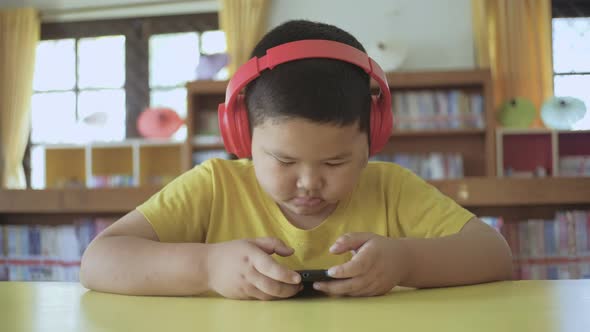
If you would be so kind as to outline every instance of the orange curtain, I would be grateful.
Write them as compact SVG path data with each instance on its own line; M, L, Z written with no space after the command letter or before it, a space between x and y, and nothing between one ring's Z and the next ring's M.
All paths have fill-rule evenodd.
M472 0L473 22L477 65L482 68L490 68L494 85L494 104L496 108L503 102L514 97L524 97L530 99L536 106L538 110L546 99L553 95L553 86L551 21L552 17L550 0ZM538 111L536 126L541 124Z
M12 9L8 10L0 10L0 188L15 189L21 189L26 187L26 181L22 163L30 131L30 107L31 101L36 48L40 37L40 21L37 11L33 9Z
M221 6L219 18L220 22L220 26L226 35L228 55L230 59L229 68L229 74L233 75L239 66L246 62L249 58L252 51L265 32L267 27L267 20L269 8L269 0L221 0Z

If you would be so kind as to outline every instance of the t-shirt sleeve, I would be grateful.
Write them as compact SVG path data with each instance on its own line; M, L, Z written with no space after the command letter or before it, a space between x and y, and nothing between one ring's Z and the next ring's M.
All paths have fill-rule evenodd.
M153 227L161 242L204 242L206 235L213 198L212 171L210 162L206 162L184 173L175 179L137 208Z
M475 216L475 215L462 207L449 197L443 194L436 188L408 170L404 170L398 195L397 214L397 219L402 235L406 237L419 238L430 238L450 235L459 232L466 223Z

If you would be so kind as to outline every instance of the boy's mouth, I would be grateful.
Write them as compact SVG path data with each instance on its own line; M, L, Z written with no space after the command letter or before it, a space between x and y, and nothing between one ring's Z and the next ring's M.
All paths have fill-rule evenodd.
M292 203L297 206L308 207L313 207L318 205L322 203L323 201L324 200L318 197L296 197L292 199Z

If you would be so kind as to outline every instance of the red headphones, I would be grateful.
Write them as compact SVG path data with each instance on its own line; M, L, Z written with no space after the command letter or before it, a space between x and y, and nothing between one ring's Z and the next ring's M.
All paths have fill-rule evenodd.
M338 60L350 63L362 68L366 72L377 82L380 88L380 93L372 96L370 119L370 155L376 154L387 144L393 127L393 117L391 107L391 95L385 74L379 65L365 53L349 45L329 40L301 40L283 44L267 50L266 55L259 58L254 57L240 67L229 82L226 91L225 103L219 104L218 111L219 125L225 147L227 151L236 155L240 158L246 158L251 156L251 138L247 110L244 95L239 93L247 84L259 76L261 72L267 69L272 70L275 66L292 61L310 58L325 58Z

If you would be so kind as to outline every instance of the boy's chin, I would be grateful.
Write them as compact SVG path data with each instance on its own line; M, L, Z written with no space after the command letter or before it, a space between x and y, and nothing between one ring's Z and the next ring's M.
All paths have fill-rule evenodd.
M334 204L325 201L315 206L310 207L308 206L299 206L292 204L288 204L288 208L290 212L296 215L305 216L313 216L326 214L328 209L329 211Z

